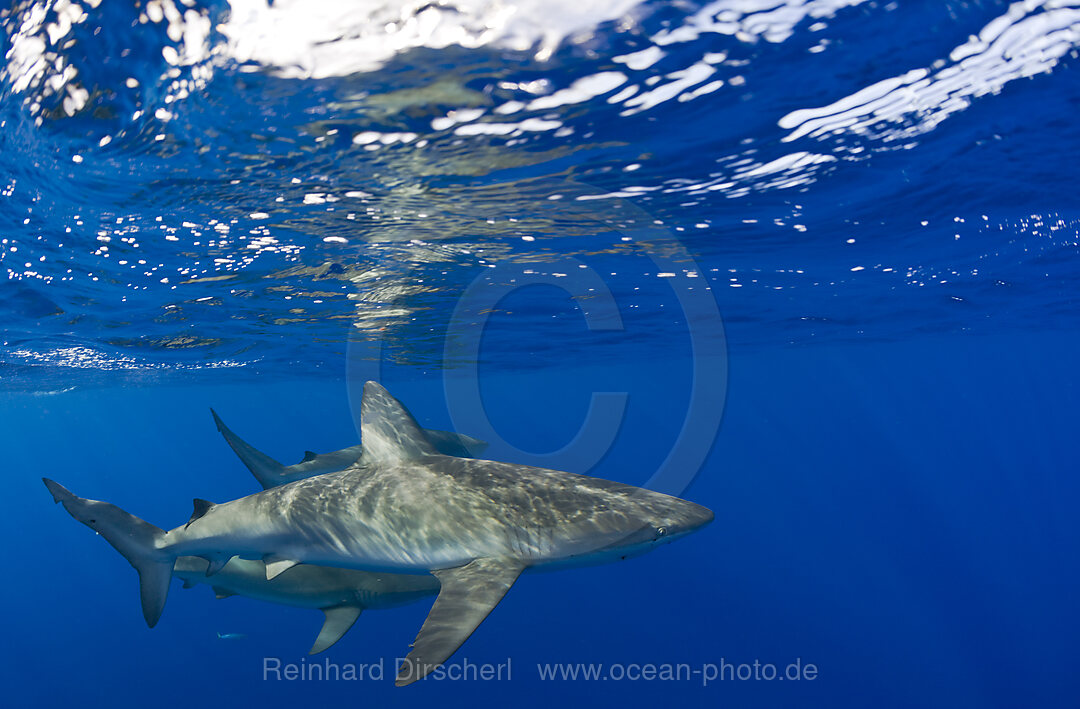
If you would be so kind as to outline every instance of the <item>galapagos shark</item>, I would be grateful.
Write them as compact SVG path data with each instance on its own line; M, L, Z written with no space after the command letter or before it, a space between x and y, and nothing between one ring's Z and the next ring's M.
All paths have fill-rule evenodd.
M163 611L175 560L183 555L203 557L210 575L221 570L231 558L262 559L269 579L301 563L382 572L433 574L441 584L439 594L399 670L395 684L402 687L424 677L454 654L500 601L523 571L604 563L640 554L696 531L713 520L713 512L695 503L617 482L529 466L440 455L409 412L378 383L366 383L361 406L362 457L344 471L299 480L219 505L197 499L190 521L167 532L110 504L79 498L53 480L44 480L55 501L104 537L138 571L144 620L153 627Z
M303 460L297 464L286 466L252 446L237 435L224 423L215 411L211 409L216 426L228 444L263 487L268 488L305 478L346 469L362 456L363 448L360 444L322 455L306 450ZM488 443L469 436L440 430L422 429L425 435L437 451L446 455L464 457L478 457L487 447Z

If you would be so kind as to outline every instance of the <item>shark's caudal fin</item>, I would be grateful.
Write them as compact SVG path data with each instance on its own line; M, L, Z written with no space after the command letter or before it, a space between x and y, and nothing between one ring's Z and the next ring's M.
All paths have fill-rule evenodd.
M362 463L390 463L437 454L437 451L408 410L381 385L369 380L365 385L361 405L361 434L363 446Z
M229 445L262 486L267 489L277 486L289 481L286 466L250 445L234 433L223 422L213 409L210 409L218 430L223 436Z
M140 590L143 615L149 627L153 627L159 620L165 604L173 569L174 558L158 549L157 544L164 536L165 532L109 503L85 499L75 495L61 485L47 478L42 479L57 503L61 503L71 516L97 532L109 542L138 572L140 580Z
M525 566L515 560L479 558L462 567L432 572L441 583L441 590L409 653L400 666L395 684L400 687L421 679L447 660L468 638L499 602L514 583Z

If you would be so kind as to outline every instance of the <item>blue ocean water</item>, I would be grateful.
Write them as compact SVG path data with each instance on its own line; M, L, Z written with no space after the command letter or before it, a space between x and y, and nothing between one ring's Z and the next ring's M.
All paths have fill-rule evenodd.
M1075 198L1080 1L715 0L711 2L335 2L30 0L0 8L0 309L0 441L7 457L5 627L9 640L0 665L6 706L291 706L298 702L635 706L1075 706L1080 482L1076 446L1080 209ZM136 574L116 552L50 502L42 475L168 528L188 520L192 498L228 501L259 489L213 427L209 406L249 442L285 462L355 444L359 385L380 379L427 426L485 435L497 459L539 463L671 492L712 508L717 519L705 530L626 563L524 576L453 659L511 667L507 680L426 680L395 690L392 671L423 621L429 603L367 613L325 656L306 657L321 614L173 585L161 623L148 631L139 611ZM385 676L352 682L265 678L264 662L385 665ZM599 668L601 679L542 678L556 664ZM801 679L763 679L759 667L796 664ZM677 679L641 678L642 666L687 668Z

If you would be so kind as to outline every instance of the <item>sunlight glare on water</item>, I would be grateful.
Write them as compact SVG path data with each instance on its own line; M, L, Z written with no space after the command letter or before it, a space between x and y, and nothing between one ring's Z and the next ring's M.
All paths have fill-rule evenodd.
M540 263L562 255L587 258L636 317L629 329L662 334L680 322L649 302L672 288L713 288L745 345L893 336L922 329L978 329L989 321L1022 326L1030 320L1004 308L1020 262L1050 259L1040 278L1061 284L1066 266L1054 256L1076 248L1076 214L1050 213L1033 221L969 181L982 153L937 148L949 118L951 145L987 146L1025 128L1010 115L986 129L960 122L965 113L993 111L1002 92L1031 92L1034 107L1070 101L1069 92L1046 96L1080 45L1080 3L1057 0L957 6L928 20L900 6L856 0L725 0L682 7L632 1L391 3L153 0L138 8L87 0L37 0L3 10L2 135L4 159L0 177L2 259L11 321L2 361L17 371L64 379L66 369L161 371L236 367L253 371L286 363L312 371L340 362L344 343L359 330L388 338L401 361L424 361L446 323L438 315L471 279L496 263ZM620 200L685 244L693 258L674 279L661 279L620 222ZM910 151L928 154L921 172L884 167ZM966 203L939 203L953 184L972 195ZM872 40L883 22L917 34L909 47L903 30ZM1050 170L1020 156L1013 172ZM1055 287L1048 287L1044 312L1057 312ZM885 210L915 195L918 210Z

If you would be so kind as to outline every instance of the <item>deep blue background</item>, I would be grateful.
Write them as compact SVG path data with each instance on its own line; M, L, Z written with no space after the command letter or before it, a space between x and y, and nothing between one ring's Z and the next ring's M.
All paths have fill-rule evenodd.
M162 623L149 632L138 613L135 574L122 559L51 504L37 477L43 473L68 482L77 492L111 500L159 524L181 523L188 513L186 497L226 499L255 489L211 426L207 403L274 455L298 459L301 444L322 450L349 443L352 432L343 382L301 382L74 392L46 397L12 393L4 398L9 510L3 517L10 583L3 585L12 647L3 668L10 705L167 706L231 706L239 701L279 706L294 702L510 702L524 706L676 702L771 706L1068 706L1077 689L1073 636L1080 620L1072 593L1077 583L1075 412L1080 396L1074 371L1080 337L1042 333L1016 337L927 338L903 344L797 348L732 358L729 402L715 450L687 496L716 510L717 522L699 534L622 565L525 576L461 651L473 662L513 662L513 682L426 682L398 691L389 683L261 682L263 656L299 661L322 616L235 598L215 602L206 588L173 589ZM812 682L577 682L540 682L534 665L541 662L790 662L798 658L818 665L820 676ZM387 662L404 653L426 611L421 605L367 614L329 655L335 662ZM674 430L645 410L668 411L669 391L634 390L628 433L634 445L618 445L596 474L639 482L640 458L663 454ZM497 400L489 407L501 433L533 451L558 447L560 418L585 400L558 407ZM505 380L508 391L536 386L589 388L596 373L567 367ZM417 412L440 392L430 382L396 387ZM641 364L604 365L632 378ZM218 631L245 633L243 640L217 640Z

